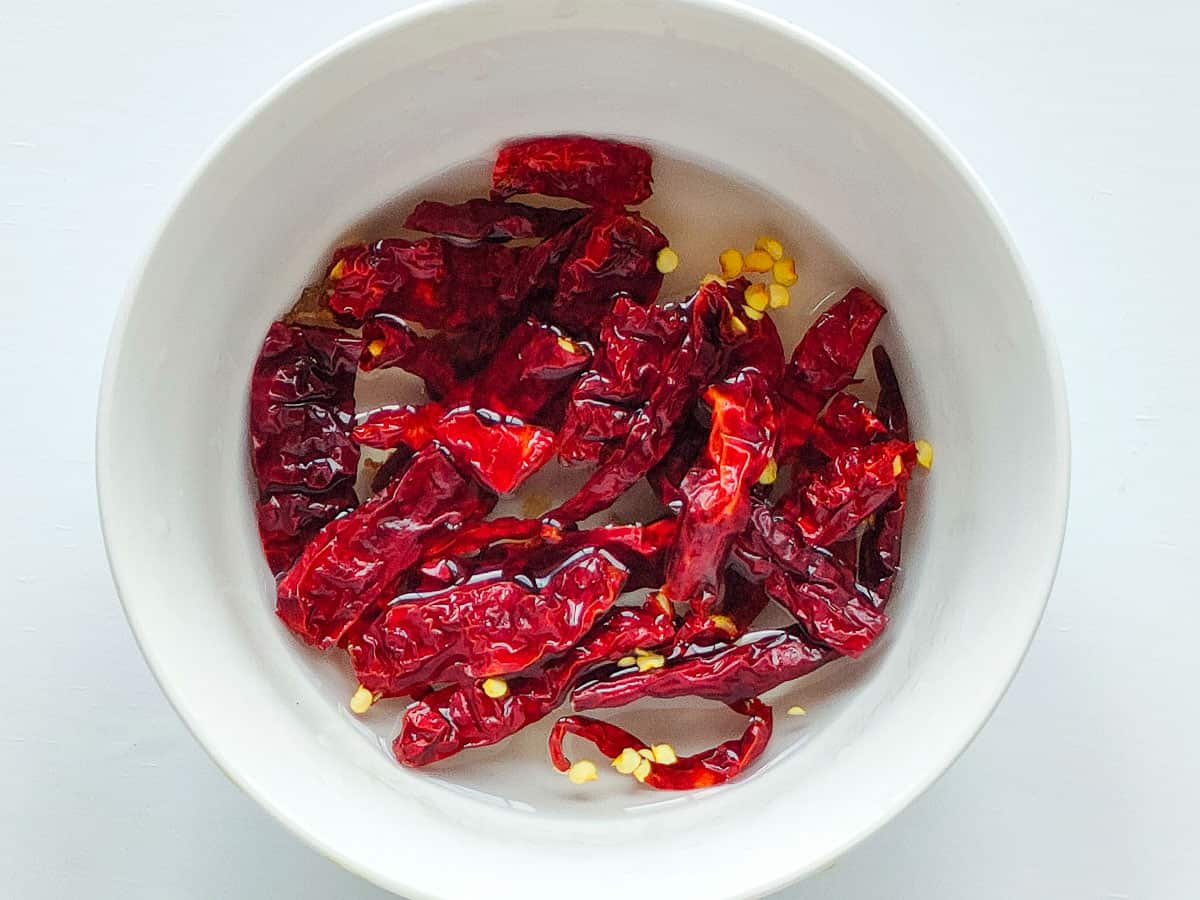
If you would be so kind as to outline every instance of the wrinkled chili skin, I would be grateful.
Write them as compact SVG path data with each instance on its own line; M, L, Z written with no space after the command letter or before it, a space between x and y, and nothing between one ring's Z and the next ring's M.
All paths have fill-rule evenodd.
M272 323L256 363L251 384L250 411L251 458L260 493L299 491L313 493L337 488L340 482L354 478L358 463L358 448L350 438L355 366L358 349L357 339L327 329Z
M823 313L807 331L793 352L779 384L781 426L780 459L789 459L806 440L820 410L833 395L853 383L858 366L885 310L869 293L859 288L853 288L840 300Z
M432 201L421 201L403 222L405 228L441 236L476 242L549 237L566 229L586 213L584 208L556 209L530 206L520 203L481 199L474 199L456 204L448 204Z
M422 449L436 438L438 424L445 412L439 403L433 402L419 406L407 405L378 408L367 415L352 431L352 438L360 445L380 449L390 449L405 447L413 451Z
M767 380L755 369L741 369L729 379L709 387L705 395L712 409L711 429L703 460L686 474L679 488L684 498L679 537L669 557L664 592L672 601L689 603L696 614L713 613L720 598L720 574L735 539L744 529L750 517L750 487L756 483L772 456L775 439L775 419Z
M763 752L772 734L773 718L771 708L756 698L729 703L730 709L750 719L741 736L694 755L678 758L675 763L667 764L647 760L649 771L643 781L648 786L662 790L688 790L714 786L725 782L741 773ZM649 749L645 742L618 726L585 716L568 716L557 721L549 737L549 750L552 763L560 772L569 770L570 764L561 747L566 734L572 734L594 743L602 754L614 759L626 748L641 750Z
M889 429L866 403L845 392L835 395L820 415L812 431L811 443L814 448L830 459L853 447L865 445L890 435Z
M845 538L910 478L915 459L915 447L906 441L888 440L869 445L845 450L816 472L810 480L796 482L781 504L781 511L795 514L805 541L820 546L827 546Z
M652 157L644 149L628 144L582 136L554 136L509 143L500 148L493 171L491 195L493 199L503 199L520 194L539 194L566 198L590 205L615 207L635 205L649 198L652 191Z
M445 447L462 469L469 471L481 485L498 494L510 494L554 456L555 436L552 430L513 419L499 417L464 407L447 413L438 420L435 429L438 442Z
M858 575L859 581L876 595L881 606L890 599L895 579L900 567L902 534L907 500L907 485L902 484L875 512L863 533L859 546ZM877 346L873 352L873 361L880 387L877 408L879 417L895 438L906 442L910 438L907 412L896 375L890 359L883 347Z
M647 697L668 698L691 696L728 702L755 697L775 687L806 675L840 656L836 651L812 642L798 625L787 629L752 632L739 641L701 654L683 656L669 660L663 667L642 672L633 671L610 679L584 683L571 694L573 708L578 711L618 707Z
M558 287L547 316L555 323L578 333L593 335L618 295L627 295L643 305L651 305L657 297L663 280L656 263L657 253L668 245L667 239L657 227L637 213L616 212L597 216L590 231L577 249L567 257L560 270Z
M485 678L517 672L571 648L616 601L627 578L627 571L602 550L583 551L537 582L490 578L468 583L413 602L398 601L364 633L361 643L350 648L359 682L374 692L393 696L407 691L413 684Z
M446 686L408 707L404 714L400 733L392 745L397 760L406 766L422 766L441 760L461 751L494 744L548 715L562 703L571 687L590 668L632 653L636 648L651 649L670 640L673 630L671 617L656 608L618 608L607 614L577 646L549 661L538 671L508 679L508 692L501 698L490 698L475 684Z
M709 614L689 611L676 633L672 657L685 653L702 652L733 641L744 634L769 603L769 599L761 584L754 583L728 568L724 573L725 589L720 603L719 617Z
M659 380L664 366L683 340L687 329L687 321L676 311L657 306L644 306L627 297L620 297L600 323L598 347L590 368L580 376L572 388L560 437L560 459L569 464L599 460L603 450L627 435L635 411L648 400L653 386Z
M859 589L853 568L827 550L806 543L800 528L794 521L762 504L756 504L751 514L750 526L743 532L735 548L734 562L750 579L762 582L767 595L793 614L811 636L821 643L849 656L858 657L886 628L887 618L875 605L869 593Z
M419 557L421 540L429 533L487 513L493 502L462 476L441 449L433 446L419 452L386 489L343 517L332 520L316 535L278 585L277 615L303 640L322 649L334 645L357 621L389 597L405 571Z
M503 290L525 251L500 244L461 246L434 237L411 241L392 238L368 244L346 246L335 251L327 277L329 288L328 305L339 318L351 324L361 324L367 316L379 310L433 328L457 332L511 315L515 310L514 299Z
M690 301L675 309L688 325L678 345L668 356L659 380L644 403L634 414L625 437L602 462L576 494L544 517L549 521L574 523L605 508L651 470L671 447L678 424L715 365L716 352L711 331L714 313L729 307L721 286L714 282L703 286Z
M260 538L267 563L273 574L277 576L289 569L301 552L326 523L358 503L351 483L344 483L332 490L315 494L293 492L268 494L259 500L256 509Z

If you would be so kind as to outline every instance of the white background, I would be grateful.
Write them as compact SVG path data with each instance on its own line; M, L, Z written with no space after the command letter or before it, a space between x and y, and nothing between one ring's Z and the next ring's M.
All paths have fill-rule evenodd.
M1040 632L1014 685L985 731L948 774L906 812L830 869L780 895L791 900L870 898L1185 898L1200 892L1196 802L1200 793L1198 526L1198 302L1194 277L1200 209L1200 8L1192 2L912 0L761 2L856 55L926 110L977 168L1009 220L1043 297L1064 358L1075 437L1072 510L1061 572ZM222 777L169 709L135 648L115 597L101 547L93 489L94 402L109 324L135 261L200 154L241 111L295 65L348 32L406 4L390 0L211 0L201 3L0 0L0 612L0 896L16 898L381 898L385 895L309 851ZM669 871L661 883L630 888L670 897Z

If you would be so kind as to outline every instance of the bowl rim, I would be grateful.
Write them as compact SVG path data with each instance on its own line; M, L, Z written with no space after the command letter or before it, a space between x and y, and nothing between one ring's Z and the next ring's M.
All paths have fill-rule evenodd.
M976 172L937 126L906 97L856 58L794 22L736 0L655 0L659 3L729 16L779 34L832 63L883 100L909 122L960 177L995 232L1018 277L1031 312L1049 382L1054 446L1052 465L1055 546L1036 581L1043 584L1040 603L1031 609L1023 645L991 697L979 705L976 719L969 724L967 737L953 752L931 764L922 777L881 807L873 819L825 854L791 866L781 863L773 876L748 885L743 897L770 893L825 868L889 822L931 787L973 743L1006 693L1029 650L1047 606L1061 560L1068 518L1071 475L1071 436L1066 384L1059 351L1032 278L995 201ZM125 337L150 262L179 209L205 173L252 121L295 87L319 74L326 64L365 43L430 18L469 7L523 0L424 0L413 7L384 16L339 39L299 64L244 110L205 150L176 191L135 265L117 309L106 350L99 390L94 450L97 499L103 544L117 594L139 649L162 692L189 732L226 777L311 848L353 873L381 887L416 898L439 896L344 854L286 814L239 772L238 766L206 739L204 723L190 714L173 687L170 676L145 643L137 609L123 586L106 509L107 480L104 447L108 441L116 371Z

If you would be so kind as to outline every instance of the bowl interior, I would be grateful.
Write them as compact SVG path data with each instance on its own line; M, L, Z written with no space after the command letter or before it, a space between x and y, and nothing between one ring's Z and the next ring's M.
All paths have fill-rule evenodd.
M599 897L658 875L665 854L710 851L711 866L671 866L675 890L694 897L750 895L812 870L885 821L943 770L977 730L1011 677L1040 615L1057 556L1065 507L1066 426L1058 374L1018 264L985 199L938 140L867 76L801 34L755 14L704 4L643 2L579 5L531 1L442 5L381 23L305 69L253 111L207 161L163 230L117 327L102 397L98 460L106 536L119 588L144 651L172 700L216 760L260 801L323 851L386 886L413 896L515 896L539 885L571 883L574 894ZM722 246L765 230L794 235L829 265L822 278L866 280L891 310L882 336L898 366L915 433L931 439L938 457L905 533L906 564L886 638L859 663L840 663L781 694L782 703L802 702L811 715L782 722L754 776L723 788L681 796L649 794L614 776L579 791L551 774L540 743L519 739L430 773L401 770L380 748L372 728L395 730L387 720L358 722L343 707L351 678L341 664L317 659L277 623L254 524L245 456L248 374L266 327L312 278L338 237L437 184L456 193L458 175L478 170L462 197L483 188L481 158L513 135L568 131L629 136L654 147L665 161L649 211L688 259L711 265ZM639 723L685 747L699 737L659 710ZM691 714L687 728L737 730L736 717L713 710ZM620 865L579 870L600 848L619 850Z

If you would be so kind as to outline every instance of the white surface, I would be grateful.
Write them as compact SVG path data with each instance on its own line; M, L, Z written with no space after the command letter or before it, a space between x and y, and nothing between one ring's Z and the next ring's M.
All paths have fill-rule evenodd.
M786 897L1185 897L1194 894L1198 769L1194 762L1197 605L1194 598L1197 486L1172 474L1192 462L1198 432L1189 402L1197 380L1191 258L1200 189L1196 86L1200 69L1190 42L1200 17L1180 4L1142 4L1135 20L1119 4L862 3L769 4L859 57L923 108L976 166L1006 214L1046 303L1062 350L1072 402L1075 454L1072 517L1058 585L1031 655L993 721L950 773L897 820L830 870L785 893ZM0 703L0 890L18 897L383 896L302 847L223 779L175 719L137 654L115 601L99 545L91 483L91 440L96 379L111 316L135 258L201 151L254 97L329 40L396 7L377 3L297 3L187 10L132 3L5 7L1 32L4 127L0 145L0 294L5 304L0 372L10 408L4 456L9 514L0 541L8 627L0 635L9 689Z
M592 868L571 894L579 900L607 900L633 884L652 884L670 864L674 892L694 900L757 896L820 869L887 820L945 770L990 714L1029 644L1045 604L1065 523L1068 450L1063 385L1006 235L980 193L939 142L864 75L803 35L758 14L662 0L627 0L564 11L555 0L501 0L448 7L388 20L296 77L251 114L207 162L158 237L118 325L102 388L96 462L106 536L117 582L140 644L177 710L226 772L320 851L392 890L421 897L512 900L557 896L563 883ZM286 636L273 614L274 586L263 564L246 477L246 384L268 322L289 306L337 239L387 197L406 210L435 174L518 133L631 133L655 148L660 178L645 213L676 240L682 264L666 295L691 289L734 235L783 234L800 260L805 286L778 320L787 347L797 342L811 306L838 285L816 281L810 224L673 162L669 150L697 157L744 183L771 171L774 197L791 199L841 244L890 306L881 339L893 350L913 429L937 447L938 471L913 489L893 624L872 654L769 696L777 710L800 702L812 715L783 721L755 769L736 785L686 796L654 794L618 778L580 792L546 765L546 721L521 739L420 774L399 767L344 706L354 684L343 661L317 657ZM689 752L724 740L729 724L702 725L713 704L675 701L677 723L663 732L663 708L622 711L620 721L639 735L668 738ZM483 166L435 185L463 200L486 185ZM706 112L741 105L742 127L712 134ZM369 718L390 743L400 704L381 703ZM775 94L790 96L790 122L772 118ZM621 860L620 867L594 867L598 852ZM575 64L587 54L606 63L600 71ZM703 868L680 864L691 857L714 860ZM480 109L480 96L507 101Z

